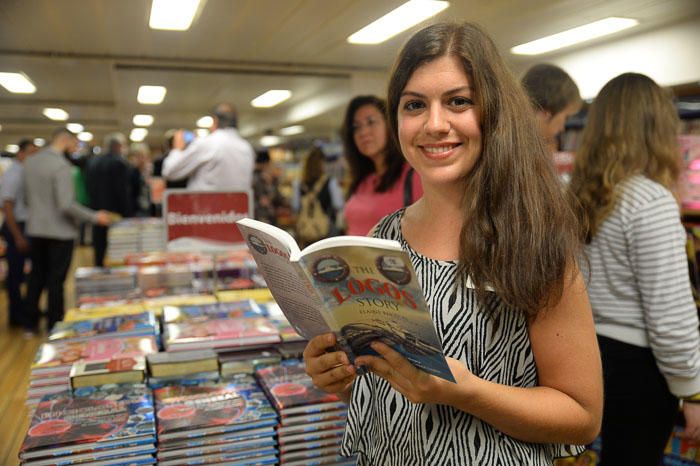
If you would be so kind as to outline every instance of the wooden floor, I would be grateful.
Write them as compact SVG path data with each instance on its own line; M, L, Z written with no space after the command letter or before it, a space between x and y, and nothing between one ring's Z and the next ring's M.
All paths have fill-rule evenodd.
M0 291L0 465L7 466L14 466L18 464L17 456L19 448L24 438L28 425L28 416L25 400L28 384L31 363L38 347L45 338L45 333L36 337L25 338L21 329L10 329L7 323L8 317L7 296L3 287ZM72 307L74 302L74 282L72 278L75 267L92 265L92 249L84 247L78 247L75 252L65 289L66 308Z

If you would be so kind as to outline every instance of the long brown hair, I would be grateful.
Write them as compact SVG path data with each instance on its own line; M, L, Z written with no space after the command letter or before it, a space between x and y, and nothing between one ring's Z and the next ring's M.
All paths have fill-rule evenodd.
M625 73L611 80L603 87L590 108L579 148L576 155L570 188L580 206L580 215L583 220L580 235L585 242L590 242L603 222L613 210L620 194L616 187L631 176L642 175L672 190L679 176L681 159L678 148L677 132L679 123L677 114L668 94L647 76L635 73Z
M350 183L349 194L354 193L358 186L366 177L375 172L374 164L369 158L361 154L355 143L353 121L356 113L361 106L371 105L378 109L381 115L386 119L386 102L381 98L371 95L362 95L354 98L350 101L346 110L341 132L344 145L344 153L350 169L351 179ZM386 169L375 188L375 192L384 192L391 188L401 177L405 160L400 150L390 134L387 134L387 144L385 150L385 159Z
M461 62L474 90L475 103L480 112L482 139L482 153L467 178L462 205L465 220L462 227L460 246L460 265L476 286L480 299L488 299L487 286L491 286L499 297L507 304L534 316L544 307L558 302L562 294L568 267L575 263L580 247L576 237L575 217L555 172L551 158L538 131L530 103L522 88L509 71L492 41L478 26L468 23L439 23L419 31L407 42L397 59L389 83L389 120L394 137L398 139L397 111L401 94L414 71L423 64L444 56L454 56Z
M314 147L310 152L305 159L303 165L301 176L301 183L302 189L311 190L315 184L321 177L324 173L324 162L325 158L324 154L320 148Z

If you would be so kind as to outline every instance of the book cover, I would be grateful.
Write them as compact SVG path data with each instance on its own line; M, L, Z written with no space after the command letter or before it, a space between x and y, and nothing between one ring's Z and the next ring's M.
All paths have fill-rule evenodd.
M70 382L73 389L84 387L109 384L130 383L143 383L145 379L145 359L142 355L132 357L119 357L101 360L89 361L79 361L73 364L70 374Z
M287 412L292 408L338 403L341 399L335 394L327 393L313 385L311 378L306 373L302 362L283 364L262 368L256 371L256 375L264 389L270 396L274 406L281 413Z
M117 316L79 321L62 321L57 323L52 330L48 338L48 341L88 339L111 337L140 336L156 335L158 332L157 322L154 315L149 312L143 312L138 314Z
M347 353L351 361L357 356L368 354L376 355L369 345L374 341L383 341L421 370L453 382L454 378L445 359L440 340L408 255L396 241L364 237L340 236L319 241L301 251L292 237L279 228L247 218L237 223L277 302L296 332L308 339L323 333L332 332L337 336L339 348Z
M264 316L263 310L252 300L248 299L238 301L219 303L205 304L193 306L165 306L163 309L163 322L168 323L199 322L219 318L218 319L248 317L259 317Z
M242 430L256 421L265 420L276 422L276 413L260 388L255 383L235 382L226 384L216 384L197 386L174 386L157 389L154 393L158 422L158 430L159 438L167 438L169 433L227 426L239 426ZM234 430L221 430L221 433ZM211 433L215 433L217 429L212 429Z
M275 433L274 426L264 427L265 428L249 429L240 431L214 435L210 435L198 438L186 439L180 441L159 445L158 450L158 457L167 458L181 455L181 451L188 451L193 448L198 447L205 447L210 445L225 444L237 444L242 448L249 444L248 442L263 438L275 438Z
M43 343L38 350L32 368L32 374L57 373L69 374L71 365L76 362L91 362L109 359L134 357L158 352L155 336L143 337L109 338L81 341L62 341Z
M102 442L134 439L140 437L155 437L155 428L153 402L148 388L142 385L107 386L99 388L86 388L76 391L73 396L68 392L45 396L38 405L32 417L28 431L21 448L22 453L42 449L46 451L48 456L52 447L59 447L76 444L87 444L86 449Z
M175 323L166 324L164 344L167 350L176 350L202 348L215 348L235 346L245 346L280 342L279 331L264 317L253 317L251 318L239 318L211 319L202 321Z

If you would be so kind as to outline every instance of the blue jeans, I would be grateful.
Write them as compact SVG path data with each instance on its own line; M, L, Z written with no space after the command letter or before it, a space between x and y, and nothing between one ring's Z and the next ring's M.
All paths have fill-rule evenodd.
M13 326L20 326L23 322L23 309L24 305L21 293L21 286L25 279L24 268L28 256L18 250L13 236L6 224L3 223L1 231L7 245L6 253L7 267L6 288L8 296L9 306L9 323ZM18 222L19 229L24 233L24 222Z

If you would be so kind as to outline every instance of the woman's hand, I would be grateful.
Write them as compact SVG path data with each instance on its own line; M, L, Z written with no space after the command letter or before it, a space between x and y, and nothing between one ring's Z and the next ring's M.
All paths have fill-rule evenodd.
M401 393L410 401L414 403L422 403L454 405L459 393L461 384L473 376L469 371L464 363L452 358L447 358L448 364L457 384L452 383L423 371L417 368L400 354L382 342L373 342L371 346L381 357L367 355L358 357L354 363L358 366L366 366L374 373L383 378L396 390Z
M683 402L683 412L685 420L685 430L680 435L680 437L690 440L700 445L700 403Z
M356 369L349 361L348 356L342 351L326 352L336 344L336 338L334 334L328 333L317 336L310 340L303 354L306 367L306 372L312 379L314 385L326 392L339 394L347 402L350 387L356 376Z

